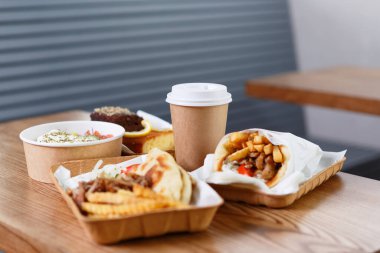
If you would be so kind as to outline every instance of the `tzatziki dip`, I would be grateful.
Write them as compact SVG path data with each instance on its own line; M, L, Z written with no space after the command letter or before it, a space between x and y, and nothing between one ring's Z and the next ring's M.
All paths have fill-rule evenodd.
M79 143L96 141L107 138L112 137L112 135L107 135L105 136L96 131L91 133L92 132L88 131L83 135L80 135L76 133L69 133L69 132L57 129L53 129L37 138L37 142L44 143Z

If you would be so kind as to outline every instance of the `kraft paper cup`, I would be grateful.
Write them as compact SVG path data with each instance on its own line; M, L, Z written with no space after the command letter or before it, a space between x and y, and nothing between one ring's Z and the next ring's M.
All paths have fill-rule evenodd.
M187 171L191 171L196 169L203 165L204 158L210 153L214 153L216 147L221 138L225 135L228 108L228 104L232 101L231 94L227 92L226 86L218 84L204 83L188 83L184 84L173 85L171 92L167 96L166 102L170 103L170 108L174 135L175 149L175 154L177 162Z
M63 122L56 122L34 126L24 130L20 134L20 138L23 142L27 166L28 174L32 179L46 183L53 183L49 175L50 167L55 164L67 161L95 158L114 157L121 155L122 142L122 138L125 131L123 127L112 123L95 121L67 121ZM113 137L97 141L82 143L40 143L36 141L38 137L53 129L58 129L70 132L75 132L79 134L84 134L87 130L94 131L98 131L104 135L111 134Z

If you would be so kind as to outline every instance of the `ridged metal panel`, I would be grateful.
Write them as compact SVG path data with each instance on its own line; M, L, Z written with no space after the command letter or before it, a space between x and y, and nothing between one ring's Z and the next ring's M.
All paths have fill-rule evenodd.
M69 1L36 0L0 1L0 121L77 108L90 109L102 105L125 105L133 110L142 109L168 119L170 115L164 99L172 84L184 82L217 82L226 84L233 95L234 102L230 106L228 130L233 130L256 126L288 131L304 135L302 115L300 108L292 105L283 105L273 102L250 99L244 96L244 83L247 79L296 69L295 64L288 9L286 1L278 0L196 1L125 1L83 0Z

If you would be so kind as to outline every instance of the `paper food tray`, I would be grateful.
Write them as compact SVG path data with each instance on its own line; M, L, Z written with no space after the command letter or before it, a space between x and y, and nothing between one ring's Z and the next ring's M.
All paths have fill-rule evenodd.
M54 175L54 173L61 164L71 171L71 176L74 176L91 171L99 159L88 159L90 160L69 161L52 166L50 174L55 185L80 223L89 238L98 243L105 244L115 243L123 240L141 237L151 237L176 232L193 232L206 230L209 226L219 206L223 205L223 199L208 185L202 181L196 180L196 187L194 190L191 203L191 207L184 209L168 209L142 214L130 216L106 219L102 218L91 218L83 215L72 199L60 185ZM104 158L102 166L109 164L116 164L134 158L135 156L126 157Z
M223 185L215 184L210 184L223 198L225 200L235 201L239 201L254 205L262 205L273 208L281 208L289 206L304 195L311 191L334 175L341 170L346 159L347 158L343 158L343 159L328 167L305 182L301 184L298 191L294 193L290 194L282 195L272 195L267 193L261 192L256 191L250 188L246 185L238 184Z

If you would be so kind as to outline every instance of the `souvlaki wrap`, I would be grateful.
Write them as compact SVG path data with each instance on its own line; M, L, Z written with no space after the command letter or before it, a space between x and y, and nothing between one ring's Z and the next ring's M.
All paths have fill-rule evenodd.
M318 145L289 133L279 132L262 129L254 128L228 134L221 139L213 155L208 155L205 160L204 166L192 173L192 175L209 183L218 184L232 184L241 187L247 187L257 189L258 191L276 194L286 194L296 192L301 184L314 175L338 161L344 157L346 151L338 152L323 152Z

